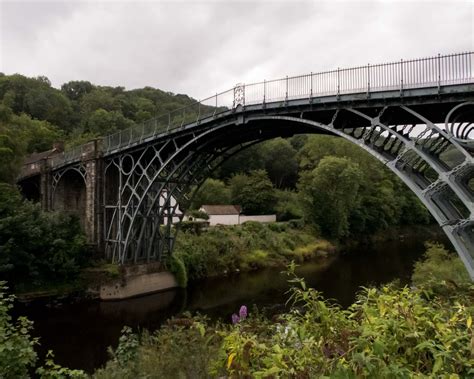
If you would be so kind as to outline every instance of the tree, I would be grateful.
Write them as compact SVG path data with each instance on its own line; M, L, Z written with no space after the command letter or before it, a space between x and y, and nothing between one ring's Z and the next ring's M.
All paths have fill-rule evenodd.
M278 221L287 221L293 219L299 219L303 218L304 214L299 197L297 192L289 190L276 190L276 201L275 210L277 217Z
M116 111L107 111L103 109L97 109L90 115L86 122L86 130L91 132L91 133L99 136L103 136L114 133L114 132L132 127L134 125L133 121L126 118L120 112Z
M71 100L76 101L80 100L84 95L90 93L94 88L92 84L88 81L69 81L68 83L64 83L61 87L61 91Z
M86 258L85 238L80 227L79 221L76 216L57 213L46 213L41 211L39 205L22 200L18 190L14 187L4 183L0 183L0 279L7 279L16 285L27 282L49 282L73 277L77 275L80 266Z
M265 170L253 170L249 175L239 174L232 177L229 183L231 190L231 197L233 204L240 205L244 213L249 214L266 214L274 212L275 202L275 191L271 182Z
M13 183L18 173L24 155L26 150L26 146L25 142L15 137L11 130L0 125L0 182L4 182Z
M209 205L229 204L230 200L230 191L222 181L216 179L208 178L202 185L194 197L193 202L192 208L197 209L206 204Z
M81 97L80 104L80 109L84 114L88 114L92 113L97 110L102 109L108 111L112 111L116 108L114 105L114 97L107 91L103 88L94 88L91 92L87 92Z
M221 179L227 179L237 174L242 173L248 173L253 170L264 169L265 165L263 158L261 145L254 145L254 146L247 148L235 155L224 163L218 170L216 174Z
M310 172L306 172L301 178L299 184L302 200L304 204L305 218L310 222L318 226L323 234L331 237L338 238L342 237L348 234L349 230L349 216L351 211L356 205L357 195L362 178L362 174L358 165L345 158L329 156L322 159L314 170Z
M296 151L288 141L282 138L277 138L262 144L262 155L265 167L269 177L277 188L283 188L294 187L297 177L298 164L296 158Z
M304 134L297 134L299 135L295 135L289 139L290 142L293 148L297 151L298 151L304 146L308 139L308 135Z
M61 138L61 131L46 121L32 120L27 114L15 115L10 108L5 105L0 103L0 182L5 182L12 183L15 179L19 171L25 155L32 152L49 150L55 142Z

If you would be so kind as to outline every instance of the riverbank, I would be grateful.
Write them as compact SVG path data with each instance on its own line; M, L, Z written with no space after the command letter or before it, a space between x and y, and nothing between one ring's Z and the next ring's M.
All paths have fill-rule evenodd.
M177 240L170 267L177 277L182 286L185 287L188 280L196 280L218 276L223 276L237 272L246 272L271 267L283 267L292 261L299 263L305 262L318 257L323 258L336 253L336 247L329 241L315 235L314 231L297 223L283 222L265 224L254 222L247 222L241 225L231 226L216 226L198 233L188 231L181 234Z
M58 299L70 302L98 298L101 285L116 279L120 277L119 265L105 263L97 260L92 266L83 268L76 277L69 280L61 281L53 281L44 283L36 283L20 284L14 288L14 293L18 301L23 302L28 302L38 300L56 300Z
M181 287L185 287L187 282L216 277L222 277L241 272L248 272L275 267L284 267L291 261L301 264L315 259L325 259L340 253L345 254L349 251L362 250L371 246L392 241L401 241L415 237L430 240L442 241L449 247L449 243L441 228L435 225L427 226L409 226L393 228L368 236L362 236L341 241L329 241L316 236L314 231L297 223L285 222L269 224L249 223L236 226L217 226L197 233L192 231L181 232L178 236L174 257L177 257L180 263L170 262L168 264L178 278ZM37 300L79 301L85 299L95 299L99 297L100 285L119 279L122 275L118 265L95 262L94 266L83 268L78 277L69 281L40 284L33 283L15 288L15 293L19 301L26 302Z

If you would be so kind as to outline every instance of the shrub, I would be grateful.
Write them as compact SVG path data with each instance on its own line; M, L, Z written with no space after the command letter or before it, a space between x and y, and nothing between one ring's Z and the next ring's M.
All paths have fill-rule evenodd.
M209 226L209 222L203 221L182 221L180 225L181 229L186 232L192 232L199 235L202 231L205 228Z
M180 257L175 254L172 254L170 260L170 264L169 268L171 272L175 275L178 285L183 288L187 287L187 282L188 282L186 269L185 265Z
M12 187L2 185L0 193L0 276L17 284L23 282L48 282L73 278L78 274L80 266L87 262L88 256L86 246L86 240L81 230L77 216L58 213L45 213L41 211L39 205L22 200L17 190Z
M258 249L250 252L250 253L242 255L240 262L240 267L245 270L251 269L262 268L268 266L269 253L263 250Z
M186 317L170 319L164 327L152 334L146 332L142 333L139 340L128 331L121 338L119 346L112 356L112 358L103 369L99 369L92 377L97 379L151 377L149 378L202 378L207 377L208 368L217 351L219 338L213 329L208 329L207 321L200 317L191 318ZM120 356L127 352L126 357L133 355L133 359L122 359Z
M423 260L416 263L414 269L412 280L415 285L425 287L429 287L433 289L443 289L446 282L455 286L463 286L470 285L471 281L467 271L464 265L458 256L445 249L443 245L436 243L429 242L425 244L427 249L424 255Z
M296 229L303 229L305 225L304 220L302 219L292 219L288 221L289 226Z
M288 264L290 259L294 259L293 251L298 248L306 248L312 251L322 244L326 246L327 242L322 241L304 230L291 229L287 223L272 223L266 224L250 221L238 226L221 226L209 228L200 235L189 232L181 233L177 240L174 255L183 261L186 270L188 279L192 280L238 270L247 270ZM314 255L303 254L303 259L307 259ZM332 249L321 247L322 250L330 251Z
M37 357L33 347L38 344L38 338L31 338L32 322L24 317L19 317L15 322L9 314L13 306L14 296L6 294L7 287L5 282L0 282L0 378L20 378L27 377L30 369L34 367Z
M199 210L191 210L188 215L196 219L209 220L209 216L206 212Z

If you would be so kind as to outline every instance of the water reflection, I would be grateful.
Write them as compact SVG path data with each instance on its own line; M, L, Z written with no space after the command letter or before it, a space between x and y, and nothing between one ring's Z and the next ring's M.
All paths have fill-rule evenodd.
M194 283L186 290L174 290L133 299L114 302L104 302L92 301L56 306L37 302L27 305L18 304L14 313L27 315L34 322L36 335L41 337L41 355L51 348L55 351L56 359L60 364L73 368L81 368L90 372L104 364L107 359L107 346L116 346L122 327L128 325L136 329L145 328L152 330L157 328L170 317L186 310L193 312L199 311L214 319L230 320L230 315L243 304L251 307L254 303L260 308L266 307L274 311L282 310L287 299L288 284L287 277L281 274L282 268L275 268L252 273L243 273L221 278L212 278ZM326 297L336 299L343 307L352 303L360 286L385 283L396 279L408 284L414 262L420 257L424 250L423 241L408 239L391 242L382 246L374 246L356 249L348 254L307 263L298 268L297 273L306 279L308 285L321 291Z

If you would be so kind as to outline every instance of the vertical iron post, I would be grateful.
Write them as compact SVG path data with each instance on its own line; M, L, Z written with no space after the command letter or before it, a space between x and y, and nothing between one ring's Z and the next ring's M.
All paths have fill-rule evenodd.
M367 68L367 98L371 97L370 96L370 63L368 63Z
M265 105L266 99L266 81L264 78L263 85L263 105Z
M309 96L310 102L312 101L313 93L313 81L312 76L313 78L313 74L311 71L310 76L310 98Z
M400 66L400 95L402 98L403 94L403 59L401 59Z
M214 117L217 111L218 103L218 95L216 91L215 100L215 108L213 114Z
M339 71L340 73L340 69L338 66L337 71L337 99L339 99L340 93L340 78Z
M118 237L118 256L119 262L120 260L123 265L122 254L122 199L122 193L123 187L122 189L123 183L122 184L123 164L123 160L121 156L119 159L119 177L118 200L118 216L117 221L118 225L118 233L117 231ZM115 254L115 250L114 248L114 252Z
M289 102L288 101L288 76L286 76L286 90L285 99L285 103Z
M438 73L438 94L440 94L441 80L441 69L440 58L440 54L438 53L437 61Z

